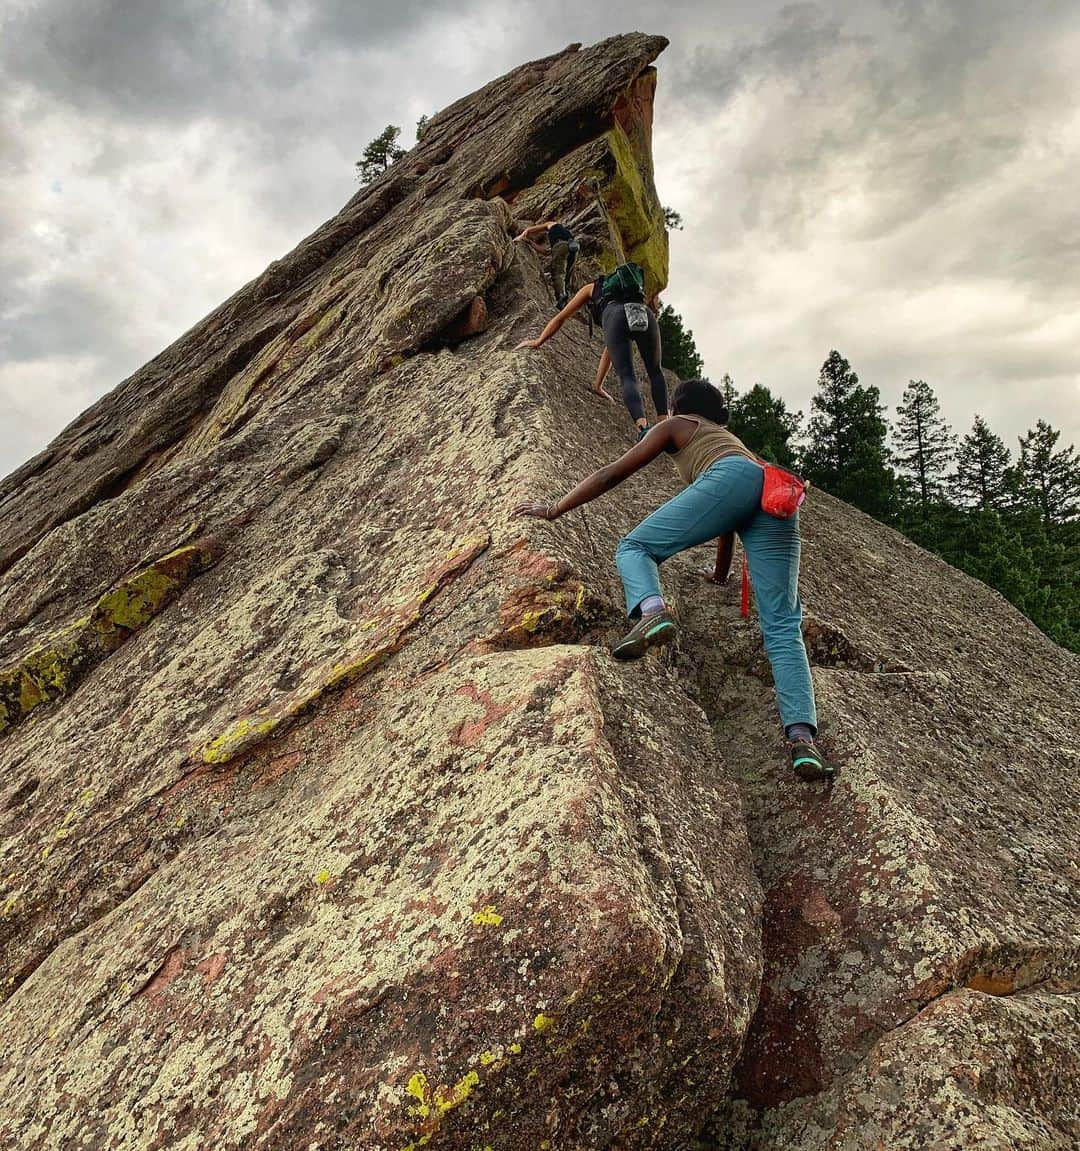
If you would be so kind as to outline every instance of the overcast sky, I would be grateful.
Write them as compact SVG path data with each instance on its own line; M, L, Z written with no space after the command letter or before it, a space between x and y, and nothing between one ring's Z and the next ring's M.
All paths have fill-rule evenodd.
M672 281L663 298L683 313L714 380L727 370L741 389L761 380L797 408L808 409L820 364L835 346L892 408L910 377L927 379L959 432L980 412L1009 445L1041 416L1063 430L1063 442L1080 442L1080 3L977 0L779 4L767 0L604 4L345 0L0 0L0 475L38 451L69 421L339 209L356 188L353 164L367 142L391 121L411 145L414 122L527 59L631 29L665 34L673 43L661 58L654 154L661 200L682 212L686 229L672 235Z

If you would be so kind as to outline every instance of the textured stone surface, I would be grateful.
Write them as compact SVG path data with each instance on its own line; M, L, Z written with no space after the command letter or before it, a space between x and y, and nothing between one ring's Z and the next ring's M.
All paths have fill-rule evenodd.
M661 228L647 147L654 58L665 42L637 35L529 65L432 118L421 145L318 232L96 406L0 488L0 664L18 688L59 638L97 636L96 622L157 572L178 576L126 614L65 681L9 716L2 737L4 1058L0 1143L17 1148L647 1148L685 1140L722 1100L755 1004L760 971L760 896L736 791L714 751L706 717L663 667L615 668L601 644L621 622L610 556L620 531L654 495L644 481L560 533L508 514L525 490L560 488L580 465L625 443L629 421L583 393L601 348L577 322L541 357L511 350L551 312L540 259L512 242L516 198L559 161L621 133L621 159L592 175L591 261L613 261L639 240L620 234L617 216Z
M862 1062L811 1103L782 1106L767 1116L764 1136L756 1146L794 1151L814 1151L822 1147L959 1148L983 1151L1066 1151L1077 1146L1076 1072L1080 1056L1080 1003L1076 994L1037 989L1003 997L965 989L936 1000L912 1020L883 1038Z
M832 788L799 786L786 772L756 621L738 619L738 592L695 582L705 549L667 564L663 582L684 626L679 647L630 668L612 664L603 647L624 625L612 555L619 536L678 486L663 462L554 525L509 517L518 498L553 498L633 442L627 413L588 394L601 343L574 321L538 353L513 352L552 312L543 259L510 238L521 221L552 213L572 220L583 241L580 280L630 255L663 287L668 254L648 156L659 38L633 35L530 63L432 117L418 146L325 225L99 403L0 488L0 826L2 833L0 1144L16 1148L534 1151L685 1149L710 1113L709 1144L730 1151L859 1151L872 1148L1067 1147L1077 1136L1077 665L994 594L818 492L804 514L807 629L826 742L843 766Z
M1080 1042L1073 1000L1078 971L1078 762L1071 718L1080 706L1077 658L1055 646L987 587L961 575L882 526L818 492L804 514L803 597L824 741L843 766L835 784L793 788L778 758L758 629L738 619L737 588L701 594L686 564L683 576L687 657L683 677L696 683L720 745L738 776L759 875L766 892L764 931L766 967L760 1003L736 1077L734 1118L749 1130L764 1124L751 1143L717 1125L721 1146L781 1151L834 1148L1010 1146L1010 1107L1056 1132L1055 1141L1015 1145L1056 1147L1080 1136L1075 1085L1080 1067ZM967 1090L953 1075L954 1064L987 1060L985 1045L997 1024L1018 1043L1014 1075L998 1074L999 1093L974 1127L950 1104ZM1051 1041L1061 1074L1043 1075L1037 1065L1042 1041ZM898 1085L876 1069L889 1059L894 1069L907 1058L918 1063ZM940 1125L918 1126L914 1114L944 1107ZM964 1106L979 1111L977 1091Z
M119 907L58 946L8 1004L8 1107L24 1116L9 1132L21 1146L70 1146L87 1127L86 1111L109 1105L92 1125L128 1146L406 1146L428 1135L433 1146L606 1146L614 1134L643 1125L627 1145L650 1145L652 1125L682 1119L677 1097L707 1098L711 1070L727 1061L749 1015L742 955L755 952L756 908L729 896L746 885L746 856L711 857L711 846L741 837L737 806L713 774L682 771L687 758L708 764L708 726L697 716L673 724L658 703L643 712L638 699L652 696L646 670L627 675L587 647L557 647L465 658L395 684L367 682L341 698L349 717L322 715L242 778L197 770L155 795L156 819L181 835L218 805L221 824L160 865Z

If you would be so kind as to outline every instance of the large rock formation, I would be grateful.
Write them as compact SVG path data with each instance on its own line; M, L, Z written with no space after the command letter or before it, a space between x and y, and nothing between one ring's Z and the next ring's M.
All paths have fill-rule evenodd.
M432 118L419 145L326 225L75 422L46 451L0 485L0 807L4 817L2 1145L15 1148L518 1149L683 1148L698 1134L724 1148L1063 1147L1076 1138L1076 663L992 593L830 498L817 494L805 514L807 627L826 737L844 768L832 788L799 785L785 773L757 627L738 618L735 594L693 582L694 555L672 562L664 576L686 626L679 651L623 668L603 648L622 623L612 555L618 536L676 486L661 465L553 526L509 516L523 495L554 496L629 443L626 414L586 395L601 345L575 323L538 353L511 350L552 311L541 260L510 240L519 221L557 212L584 238L581 278L629 255L663 288L668 256L649 154L658 39L634 34L524 66Z
M1078 659L1053 644L995 593L840 502L816 492L805 516L803 586L810 651L825 743L844 767L832 788L793 788L775 751L757 633L722 596L704 596L682 575L686 647L694 662L682 678L695 684L739 785L765 901L763 935L766 964L760 1000L736 1074L732 1101L714 1126L721 1147L762 1151L824 1151L835 1148L1066 1148L1080 1138L1077 1090L1080 1053L1077 746L1070 717L1078 712Z

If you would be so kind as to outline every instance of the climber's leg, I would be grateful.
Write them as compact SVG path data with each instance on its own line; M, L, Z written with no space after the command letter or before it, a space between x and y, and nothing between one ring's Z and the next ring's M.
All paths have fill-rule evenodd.
M602 321L603 335L616 373L622 387L624 402L635 424L641 429L647 425L642 397L638 385L632 357L632 348L627 320L622 306L613 302L604 309Z
M811 675L801 629L802 613L798 584L801 545L798 513L790 519L779 519L759 510L750 523L739 532L745 549L766 652L771 664L782 725L786 728L804 724L813 735L817 727L816 707Z
M568 257L563 284L563 290L564 298L568 299L572 290L572 274L580 249L580 243L577 241L571 241L568 246Z
M667 385L662 369L662 353L660 332L655 314L649 308L649 327L645 332L635 333L634 338L650 380L653 403L658 418L662 418L668 414L668 398Z
M567 303L567 295L565 287L569 252L569 245L566 240L555 242L551 249L550 269L557 307L561 309Z
M660 596L658 565L671 556L737 528L753 516L760 503L763 470L752 461L741 457L728 457L715 463L692 484L655 511L621 540L616 551L616 563L624 586L627 614L634 619L641 613L643 601L652 596Z

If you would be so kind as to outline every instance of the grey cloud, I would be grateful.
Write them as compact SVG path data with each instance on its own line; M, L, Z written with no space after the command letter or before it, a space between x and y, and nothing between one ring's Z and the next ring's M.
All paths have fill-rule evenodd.
M569 0L524 7L489 1L253 0L241 5L208 0L39 0L10 6L0 31L0 205L0 311L20 317L0 351L0 402L12 421L0 420L0 472L33 453L89 400L110 387L338 209L355 188L352 165L366 142L388 122L400 124L407 143L415 117L442 107L524 60L633 27L666 35L655 129L660 193L686 218L686 231L674 236L670 302L683 312L715 377L727 369L745 386L760 378L804 410L828 348L837 346L892 404L913 375L934 383L953 424L966 429L977 406L1003 435L1043 414L1077 439L1077 380L1067 316L1080 313L1076 141L1053 135L1080 92L1066 48L1080 26L1075 8L1044 2L1021 7L1004 0L789 4L779 0L672 0L664 5L630 0L617 11Z
M306 47L323 48L344 44L366 44L389 41L403 31L413 32L428 22L447 15L469 16L470 4L435 3L431 0L396 0L392 3L370 0L358 3L353 0L308 0L304 4L292 0L267 0L267 7L272 12L296 20L298 37Z
M1045 69L1044 37L1055 33L1050 21L1033 26L1028 11L992 2L975 11L965 5L891 5L897 24L876 36L852 30L816 5L802 4L783 9L776 26L755 43L718 52L703 47L696 55L686 81L675 81L680 100L690 112L713 113L741 97L749 105L780 110L762 121L761 137L746 146L734 162L742 182L741 223L781 232L796 243L817 221L822 197L834 184L859 183L874 206L865 219L852 221L853 239L871 239L891 231L1017 158L1032 117L1066 100L1069 80Z
M113 300L103 295L94 284L68 277L51 280L46 287L35 291L23 278L14 281L20 291L9 294L18 297L14 307L3 307L3 328L0 334L0 361L31 361L75 355L89 355L111 362L131 354L124 316Z
M208 104L235 76L227 66L237 61L211 0L184 0L163 5L126 3L121 0L58 0L25 6L9 14L3 23L0 52L6 73L40 91L91 106L112 108L134 116L166 112L180 117Z
M358 62L390 45L396 36L415 35L438 16L440 6L420 0L310 3L258 0L248 5L222 4L215 0L172 0L167 4L150 4L135 0L49 0L12 11L0 26L0 62L10 78L58 100L135 119L155 118L182 120L200 114L256 119L284 103L283 98L318 80L316 60L337 53L355 57ZM444 10L461 15L469 10L458 5Z

